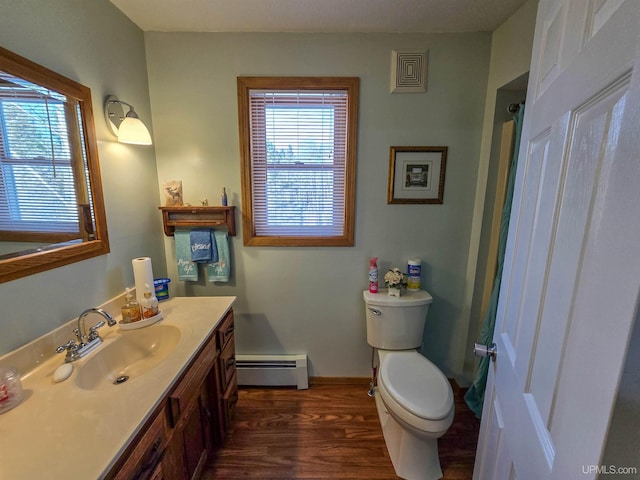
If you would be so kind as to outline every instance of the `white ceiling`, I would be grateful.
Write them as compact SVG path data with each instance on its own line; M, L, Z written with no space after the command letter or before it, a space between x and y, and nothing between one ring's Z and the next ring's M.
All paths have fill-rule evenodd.
M492 31L516 11L527 0L110 0L113 4L123 12L144 31L252 32L394 32L403 33Z

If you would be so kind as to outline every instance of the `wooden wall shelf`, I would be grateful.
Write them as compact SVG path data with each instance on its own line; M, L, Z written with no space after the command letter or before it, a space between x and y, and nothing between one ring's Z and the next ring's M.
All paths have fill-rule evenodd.
M164 231L167 236L173 236L176 227L192 228L199 227L226 227L230 236L236 236L235 215L235 206L176 206L172 207L158 207L162 212Z

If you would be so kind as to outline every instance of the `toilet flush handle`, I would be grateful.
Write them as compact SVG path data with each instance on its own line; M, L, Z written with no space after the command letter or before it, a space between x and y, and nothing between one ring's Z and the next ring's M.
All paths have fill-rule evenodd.
M382 315L382 312L380 310L370 307L367 308L375 315L378 316Z

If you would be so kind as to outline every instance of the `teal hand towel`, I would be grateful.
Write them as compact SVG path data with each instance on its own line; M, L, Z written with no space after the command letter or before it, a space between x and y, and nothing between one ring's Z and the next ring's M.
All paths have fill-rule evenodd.
M216 262L218 259L215 239L211 229L206 229L199 228L190 230L190 237L191 259L193 262L200 263Z
M197 264L192 261L191 258L190 231L177 229L174 233L175 243L178 278L182 281L198 281L198 275Z
M229 282L231 265L230 260L228 238L227 232L218 230L214 230L214 238L216 243L218 260L207 265L208 280L211 282Z

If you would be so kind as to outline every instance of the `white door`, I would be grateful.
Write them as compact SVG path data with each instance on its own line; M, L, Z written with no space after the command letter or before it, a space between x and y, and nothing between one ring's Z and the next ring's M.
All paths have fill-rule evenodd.
M597 477L606 436L640 294L640 113L639 0L542 0L539 7L513 206L494 340L497 345L497 361L490 366L474 474L475 480L526 479L588 479Z

